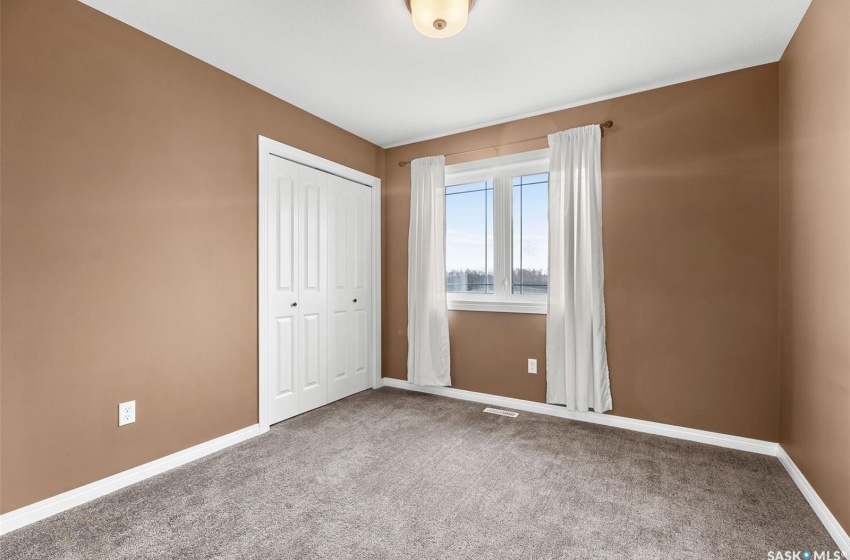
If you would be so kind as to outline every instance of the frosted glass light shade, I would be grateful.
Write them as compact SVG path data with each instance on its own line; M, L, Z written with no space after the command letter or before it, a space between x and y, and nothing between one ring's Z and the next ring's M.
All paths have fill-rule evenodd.
M414 27L422 34L431 38L447 38L459 33L466 25L470 8L470 0L409 0L410 9Z

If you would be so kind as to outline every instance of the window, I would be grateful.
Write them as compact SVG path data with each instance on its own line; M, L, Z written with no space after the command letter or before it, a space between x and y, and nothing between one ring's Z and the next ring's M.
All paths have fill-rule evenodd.
M446 168L445 220L446 236L446 282L450 309L530 313L545 313L548 287L548 149L533 152L450 166Z

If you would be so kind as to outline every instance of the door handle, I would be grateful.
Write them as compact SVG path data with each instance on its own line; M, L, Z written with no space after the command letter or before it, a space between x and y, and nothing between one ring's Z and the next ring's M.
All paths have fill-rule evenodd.
M353 298L353 302L356 303L357 301L356 297L354 300Z
M291 307L295 307L297 306L297 302L293 302L291 305Z

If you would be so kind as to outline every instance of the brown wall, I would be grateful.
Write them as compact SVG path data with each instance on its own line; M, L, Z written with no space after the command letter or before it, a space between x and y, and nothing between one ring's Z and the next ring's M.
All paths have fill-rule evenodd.
M374 175L384 168L381 149L73 0L2 0L2 296L2 409L0 511L6 512L257 422L257 221L257 134L262 134ZM119 429L116 424L118 402L136 399L138 423Z
M613 119L616 125L603 139L603 210L608 340L614 414L774 441L778 436L778 70L771 64L387 150L384 190L384 242L383 375L406 378L406 308L407 234L409 219L409 169L397 167L398 161L428 155L465 151L538 137L566 128ZM466 312L450 312L452 370L454 387L540 401L545 400L545 372L542 366L537 376L526 374L526 358L535 357L545 362L545 316ZM545 140L511 146L497 155L546 147ZM463 159L493 157L494 151L483 151Z
M814 0L779 64L780 72L781 180L781 401L780 442L845 529L850 530L850 3L846 0Z

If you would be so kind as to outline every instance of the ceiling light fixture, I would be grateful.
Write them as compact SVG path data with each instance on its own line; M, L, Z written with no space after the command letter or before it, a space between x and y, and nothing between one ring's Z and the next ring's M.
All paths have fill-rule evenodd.
M414 27L422 34L430 38L445 38L453 36L460 32L466 25L469 12L474 4L474 0L406 0L407 6L411 14Z

